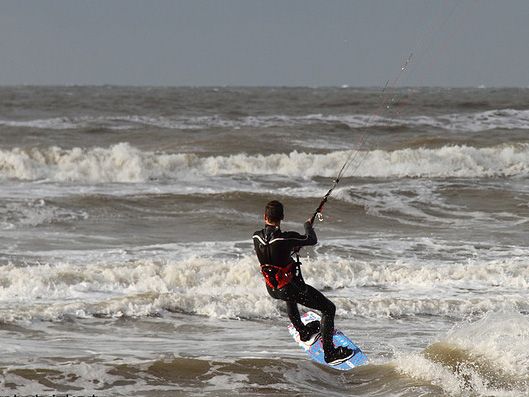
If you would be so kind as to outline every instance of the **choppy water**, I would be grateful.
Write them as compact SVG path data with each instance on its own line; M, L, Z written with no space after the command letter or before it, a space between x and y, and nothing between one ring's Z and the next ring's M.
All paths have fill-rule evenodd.
M115 396L232 395L443 395L514 396L529 394L528 218L529 214L529 89L402 89L390 95L398 105L383 110L380 90L344 88L229 88L3 87L0 96L0 393L90 393ZM312 364L290 338L283 304L268 297L252 249L251 234L261 226L263 204L275 197L286 204L285 229L300 230L346 158L360 148L355 161L326 207L324 222L317 225L318 247L303 251L305 279L337 303L337 325L369 354L370 364L344 374Z

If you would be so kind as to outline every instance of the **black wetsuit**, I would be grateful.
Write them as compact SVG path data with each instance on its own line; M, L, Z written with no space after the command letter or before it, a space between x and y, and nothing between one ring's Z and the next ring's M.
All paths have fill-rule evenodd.
M335 305L320 292L304 282L299 265L291 256L299 247L317 244L317 238L310 221L304 224L305 230L305 236L295 232L282 232L279 227L268 225L263 229L254 233L253 238L255 250L261 265L270 265L282 267L287 267L290 263L297 268L291 282L282 288L273 288L267 284L268 293L274 298L286 301L287 305L287 312L290 320L298 332L304 328L297 306L299 304L322 312L321 330L323 346L325 351L333 349L332 336L334 327Z

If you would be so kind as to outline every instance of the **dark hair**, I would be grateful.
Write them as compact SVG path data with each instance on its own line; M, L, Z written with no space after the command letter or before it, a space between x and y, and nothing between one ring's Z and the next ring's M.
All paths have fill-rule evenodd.
M277 223L282 220L283 220L284 216L284 213L283 206L279 201L275 200L268 202L265 208L265 215L267 219L271 222Z

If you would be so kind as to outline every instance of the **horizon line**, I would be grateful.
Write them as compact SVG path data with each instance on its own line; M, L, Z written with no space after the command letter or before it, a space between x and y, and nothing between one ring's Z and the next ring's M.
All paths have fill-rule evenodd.
M243 84L213 85L203 85L199 84L195 85L172 85L150 84L109 84L105 83L99 84L87 84L83 83L65 84L36 84L32 83L28 84L0 84L0 88L73 88L77 87L82 88L170 88L193 89L250 89L254 88L271 89L383 89L385 85L350 85L346 84L338 85L247 85ZM457 85L453 86L435 85L413 85L389 87L393 89L419 89L423 88L436 89L529 89L529 85L523 86L497 85L489 85L481 84L479 85Z

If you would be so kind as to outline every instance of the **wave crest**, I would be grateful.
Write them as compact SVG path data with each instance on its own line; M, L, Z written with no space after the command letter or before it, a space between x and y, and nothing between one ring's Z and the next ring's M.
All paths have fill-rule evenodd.
M527 367L529 363L529 321L526 316L515 313L490 313L474 323L463 323L449 333L442 341L432 344L420 354L398 354L396 362L398 371L418 380L427 381L434 385L438 386L451 395L527 395L528 389Z
M275 175L305 179L316 177L334 177L337 171L349 156L351 151L336 151L324 154L303 153L295 151L285 154L258 155L236 154L225 156L200 157L195 154L179 153L174 154L159 152L142 151L125 142L105 148L84 148L62 149L58 147L0 150L0 178L19 180L44 180L89 183L105 183L120 182L124 183L145 182L151 180L184 180L235 175L247 175L262 176ZM358 152L345 176L385 178L398 177L421 178L521 176L529 175L529 143L481 148L465 146L446 146L434 149L422 148L390 151L378 150Z

